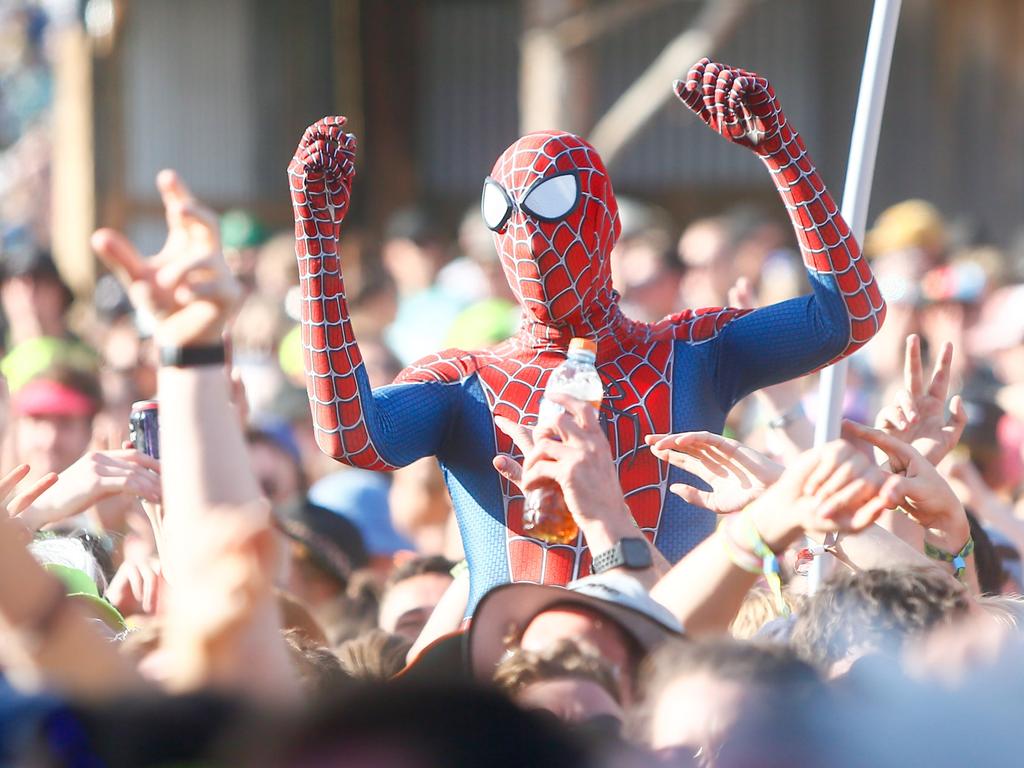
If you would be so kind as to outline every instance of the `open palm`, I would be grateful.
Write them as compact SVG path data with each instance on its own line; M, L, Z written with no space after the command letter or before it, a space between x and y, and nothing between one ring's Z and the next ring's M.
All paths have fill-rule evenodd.
M760 453L734 440L708 432L685 432L674 434L654 434L647 436L646 441L657 458L689 473L704 481L712 490L705 491L684 483L674 483L668 489L690 503L701 506L719 514L727 514L741 510L781 476L784 468Z

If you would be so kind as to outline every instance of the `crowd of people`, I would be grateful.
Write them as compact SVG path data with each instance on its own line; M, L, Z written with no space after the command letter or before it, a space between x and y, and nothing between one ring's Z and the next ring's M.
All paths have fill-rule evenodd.
M559 586L522 581L496 586L467 615L471 577L441 470L431 457L389 473L341 467L318 450L307 400L294 233L273 234L247 211L213 214L171 170L158 176L169 236L160 253L144 257L116 230L99 229L91 243L109 271L92 297L75 297L43 246L32 237L0 252L0 302L6 322L0 533L0 763L23 766L261 765L274 766L528 766L1008 764L1014 761L1017 687L1023 675L1024 387L1024 272L1011 255L959 233L923 200L901 202L879 215L864 244L889 309L882 332L852 358L841 439L814 448L815 377L783 382L755 393L731 411L725 433L647 434L643 450L693 477L666 490L719 515L716 531L674 564L652 546L647 567L618 567ZM352 232L341 242L352 322L371 386L386 386L414 360L445 347L484 348L514 333L520 318L489 233L474 208L451 236L426 209L411 208L392 215L379 242ZM761 307L806 291L801 260L781 222L752 207L674 227L669 214L648 203L620 200L622 235L612 255L613 283L629 316L649 322L686 307ZM519 489L556 482L582 534L635 531L599 415L589 404L557 396L564 413L538 430L509 428L518 452L497 458L496 472ZM159 451L131 439L133 403L158 402Z

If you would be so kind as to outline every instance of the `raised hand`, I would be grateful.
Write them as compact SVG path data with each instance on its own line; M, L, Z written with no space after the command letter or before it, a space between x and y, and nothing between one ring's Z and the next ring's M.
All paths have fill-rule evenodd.
M164 204L168 230L167 240L159 253L147 259L143 258L123 234L111 229L100 229L92 235L91 244L99 256L124 284L134 305L151 313L157 319L156 340L162 346L210 345L220 343L227 323L241 298L241 289L225 263L220 247L219 224L213 211L200 204L174 171L164 170L157 176L157 184Z
M904 370L904 388L897 397L896 402L883 408L876 417L875 427L911 445L933 465L937 465L957 444L967 423L967 415L960 396L955 396L950 403L950 417L946 417L946 399L949 387L953 348L948 342L943 346L929 383L925 388L919 336L912 334L907 337Z
M158 461L132 448L106 451L89 451L56 478L54 484L36 500L34 504L21 515L27 527L35 530L83 512L103 500L124 494L158 504L161 500L160 465Z
M779 148L778 136L785 119L776 99L774 91L766 79L745 70L702 58L689 71L686 79L675 82L675 92L678 98L713 130L734 143L750 148L759 154L769 154Z
M126 617L142 614L154 614L157 610L160 589L162 585L161 565L158 557L138 557L125 559L111 580L104 596Z
M538 429L532 436L534 442L524 461L521 487L525 491L546 480L555 482L561 487L567 506L581 528L585 531L587 522L594 519L603 519L608 513L615 518L628 519L622 491L606 435L600 425L596 410L591 405L565 395L551 394L551 399L566 409L553 422Z
M899 488L898 505L916 522L924 528L946 531L955 528L957 536L966 540L968 533L966 517L960 502L950 485L939 475L938 470L911 445L898 438L879 430L848 421L843 422L843 435L851 439L864 440L888 455L891 471L906 478Z
M805 534L820 539L830 533L856 533L873 524L885 509L895 507L903 497L902 485L907 479L884 471L848 440L837 440L804 452L782 472L776 480L747 505L743 514L749 515L768 546L779 554Z
M23 529L26 540L30 540L32 534L36 529L30 522L22 517L45 491L53 486L58 476L54 473L50 473L44 476L31 485L27 490L17 492L17 486L30 473L30 466L25 463L16 467L0 479L0 504L3 508L3 516L17 519L26 527Z
M356 138L345 131L346 117L330 116L322 119L307 128L288 168L293 206L297 209L307 207L314 215L297 222L297 226L304 226L304 231L297 231L296 236L308 244L324 237L338 238L338 227L348 210L352 183L355 173ZM320 253L308 252L308 256L316 256Z
M718 514L726 514L741 510L781 476L784 468L760 453L732 439L706 432L685 432L671 435L649 434L645 439L656 457L698 477L711 487L711 491L704 491L684 483L673 483L668 490L690 503L704 507Z

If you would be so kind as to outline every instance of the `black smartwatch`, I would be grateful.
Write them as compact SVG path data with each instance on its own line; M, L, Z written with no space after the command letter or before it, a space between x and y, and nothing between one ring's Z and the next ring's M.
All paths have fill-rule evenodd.
M617 567L621 567L632 570L643 570L649 568L654 564L647 540L641 537L620 539L614 547L593 557L591 567L591 574L600 574Z

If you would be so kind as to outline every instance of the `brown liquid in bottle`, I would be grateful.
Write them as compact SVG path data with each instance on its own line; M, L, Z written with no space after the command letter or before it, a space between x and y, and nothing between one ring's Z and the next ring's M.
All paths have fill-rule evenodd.
M550 544L563 544L573 542L579 533L579 529L567 506L561 489L558 484L552 481L534 488L527 495L524 503L523 518L524 529L532 536Z

